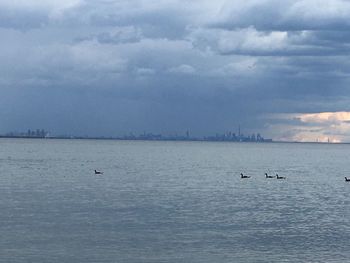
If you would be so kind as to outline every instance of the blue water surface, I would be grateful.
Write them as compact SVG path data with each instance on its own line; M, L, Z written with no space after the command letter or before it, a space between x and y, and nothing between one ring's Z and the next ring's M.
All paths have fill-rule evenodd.
M350 176L350 145L318 144L248 143L111 141L107 140L60 140L0 139L0 262L177 262L350 262L350 183L344 182L344 176ZM263 176L265 172L286 176L287 180L267 179ZM240 172L250 175L251 179L240 179ZM100 176L94 174L94 169L102 170L104 174Z

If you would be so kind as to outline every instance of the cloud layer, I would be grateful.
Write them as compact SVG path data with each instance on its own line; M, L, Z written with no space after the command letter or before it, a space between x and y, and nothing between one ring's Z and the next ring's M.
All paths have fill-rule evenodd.
M150 131L168 133L183 132L188 129L199 135L237 129L239 123L247 133L260 132L269 138L306 140L300 128L308 125L309 121L299 121L298 128L286 133L285 119L270 117L274 114L317 114L321 112L350 111L349 100L350 2L343 0L322 1L318 0L291 0L203 1L175 0L153 1L137 0L119 1L65 0L61 1L3 0L0 4L0 68L2 73L0 77L0 132L41 128L49 129L56 133L68 133L102 135L118 135L130 132ZM333 130L340 133L340 140L347 140L343 130ZM326 136L329 131L322 126L319 133Z

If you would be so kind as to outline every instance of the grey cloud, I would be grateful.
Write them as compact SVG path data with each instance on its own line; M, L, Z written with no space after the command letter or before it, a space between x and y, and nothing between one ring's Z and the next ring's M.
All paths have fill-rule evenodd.
M349 28L350 24L348 18L350 11L350 2L342 0L335 0L327 2L316 0L288 0L284 1L272 0L264 0L260 1L254 0L229 2L222 8L222 12L218 16L217 21L213 22L212 26L222 27L228 29L243 28L253 26L259 30L264 31L291 31L314 30L331 30L335 28L345 30Z
M141 41L144 38L141 30L140 29L133 26L127 26L123 27L115 27L111 28L108 30L100 32L95 33L89 36L85 36L76 38L74 42L79 43L79 42L92 41L96 41L102 44L117 44L115 45L122 44L133 43Z
M253 27L249 27L242 29L231 30L217 29L201 29L193 33L194 45L202 48L204 43L215 51L222 55L234 55L257 56L274 56L278 57L283 56L338 56L349 55L350 51L346 34L343 39L339 39L341 35L334 33L329 33L314 31L295 31L291 32L279 31L259 31ZM331 40L334 35L334 41Z
M334 8L316 9L318 1L226 1L226 5L220 6L224 2L202 1L198 2L174 0L164 1L86 1L77 3L66 0L63 6L55 6L15 9L7 21L0 19L0 32L4 39L0 45L0 68L3 73L0 77L0 97L13 102L1 104L3 112L13 111L16 117L11 120L3 115L0 119L8 131L12 127L31 128L45 122L52 130L81 133L85 130L94 134L136 132L145 130L168 132L190 129L200 134L231 130L241 124L248 133L260 131L272 134L268 125L298 125L298 119L288 123L280 119L272 121L265 117L272 113L317 112L324 111L349 110L349 45L350 35L344 31L348 26L348 2L333 0ZM97 129L92 126L86 115L106 129ZM57 115L57 124L49 118ZM0 13L7 10L0 5ZM101 103L96 106L94 98ZM48 110L40 111L41 106Z
M1 9L0 7L0 27L5 28L9 28L23 30L28 30L34 28L39 28L45 24L48 23L49 19L47 15L44 13L36 11L30 11L20 10L15 12L11 10L7 9Z
M36 0L19 1L3 0L0 4L0 27L7 28L11 28L19 30L29 30L37 28L45 27L53 22L57 21L66 16L66 11L68 12L77 7L82 3L82 0L71 0L51 1L34 1Z
M350 25L349 21L350 11L350 3L347 1L336 0L329 2L300 0L296 1L283 1L269 0L259 1L252 0L243 2L228 2L217 16L216 20L209 24L206 31L202 31L203 35L199 37L204 40L221 54L226 55L271 56L336 56L349 55L349 42L347 34Z

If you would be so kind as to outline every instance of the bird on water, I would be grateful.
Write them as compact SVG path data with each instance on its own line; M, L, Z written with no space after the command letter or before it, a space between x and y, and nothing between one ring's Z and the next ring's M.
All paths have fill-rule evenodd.
M265 174L265 178L274 178L274 176L271 176L266 173Z
M280 176L277 174L276 173L276 178L279 179L286 179L286 177Z
M102 175L103 173L103 172L95 170L94 169L95 175Z
M250 178L250 176L243 175L242 173L240 174L242 179Z
M350 178L345 177L345 181L348 182L350 182Z

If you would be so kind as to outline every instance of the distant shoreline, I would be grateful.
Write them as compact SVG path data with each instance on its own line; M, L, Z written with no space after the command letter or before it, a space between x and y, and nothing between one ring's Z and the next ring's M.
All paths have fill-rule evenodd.
M219 142L230 142L245 143L249 142L254 143L264 143L273 142L271 139L263 141L249 141L227 140L217 140L213 139L197 138L173 138L175 139L163 137L165 138L161 138L154 139L150 138L151 139L143 138L135 138L111 137L96 137L74 136L51 136L47 137L25 136L14 136L0 135L0 138L5 138L12 139L10 138L21 139L68 139L85 140L83 139L90 140L109 140L130 141L183 141L181 142L190 141L194 141L192 142L198 141Z
M298 144L318 144L323 145L336 144L334 145L341 144L350 144L350 142L339 142L335 143L321 142L309 142L287 141L276 141L272 140L258 141L244 141L222 140L202 139L198 138L180 139L166 139L168 138L160 139L155 139L137 138L133 139L129 138L107 137L95 137L73 136L58 136L42 137L16 136L12 136L0 135L0 139L29 139L60 140L103 140L126 141L145 141L176 142L204 142L237 143L254 143L258 144L265 143L272 143L277 144L281 143Z

